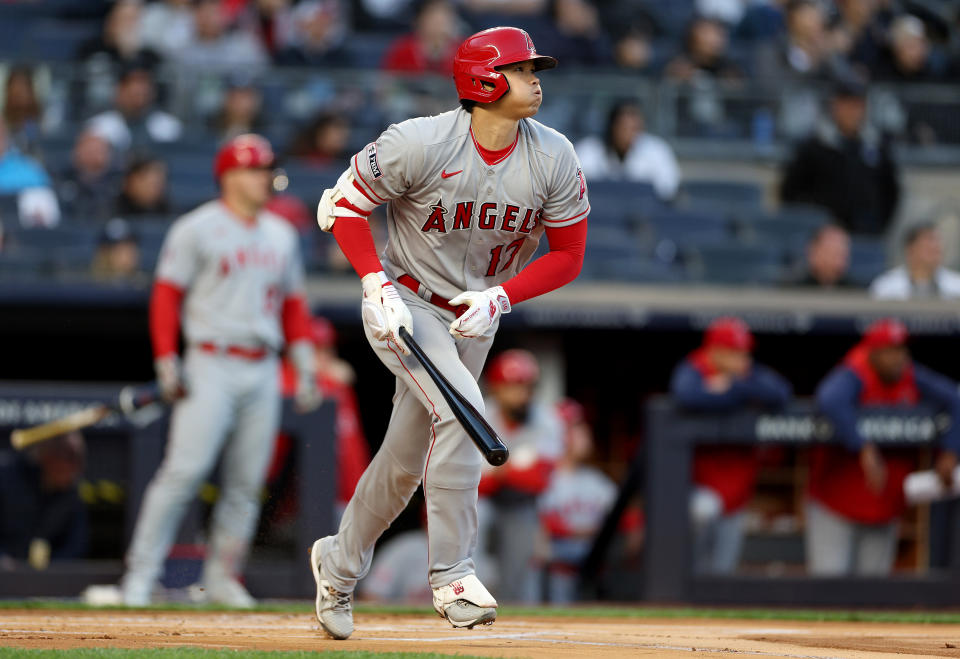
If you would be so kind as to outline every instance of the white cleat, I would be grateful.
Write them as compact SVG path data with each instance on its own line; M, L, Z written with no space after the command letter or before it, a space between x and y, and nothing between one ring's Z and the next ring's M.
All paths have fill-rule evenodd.
M122 600L123 605L130 607L143 607L151 605L153 585L152 581L144 579L128 574L123 579L120 587Z
M256 601L238 580L231 578L227 578L207 583L204 590L204 602L218 604L240 609L253 609L256 605Z
M497 618L497 602L475 575L469 575L443 587L433 590L433 602L435 610L455 628L462 628L471 629L477 625L491 625Z
M315 602L316 616L319 623L325 632L333 639L342 640L349 638L354 629L352 611L352 593L347 593L336 590L322 575L320 560L320 539L313 544L310 554L310 560L311 568L317 588L317 594Z

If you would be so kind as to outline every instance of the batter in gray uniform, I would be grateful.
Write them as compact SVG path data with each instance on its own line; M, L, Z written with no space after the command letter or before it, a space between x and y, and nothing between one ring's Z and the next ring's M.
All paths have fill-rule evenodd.
M323 629L334 638L345 639L353 632L352 595L356 582L368 572L375 543L423 481L427 512L429 581L436 611L456 628L494 622L497 602L477 578L472 557L477 541L477 492L482 458L431 381L398 335L400 326L411 332L445 376L479 411L485 409L477 382L502 314L509 313L513 305L566 284L579 274L585 246L588 205L586 186L573 147L565 137L531 119L543 100L537 71L554 67L557 60L537 54L527 32L503 26L478 33L461 44L454 61L454 77L462 109L396 124L354 156L334 188L325 191L318 208L318 225L332 234L360 276L363 290L362 315L366 336L377 355L397 379L391 419L383 444L358 484L336 534L314 542L310 563L318 589L315 612ZM366 217L380 204L386 204L389 238L382 260L377 254ZM551 251L527 266L545 232Z
M222 487L214 511L203 576L205 599L237 607L251 607L255 602L238 580L259 513L261 492L280 417L278 353L285 346L298 371L297 402L302 410L319 404L298 240L293 228L281 218L262 209L270 194L274 155L267 140L257 135L240 135L222 147L213 166L223 194L177 220L170 229L162 249L151 300L150 325L158 381L165 398L175 402L165 459L146 490L129 552L122 591L126 605L147 605L186 508L222 453ZM181 312L187 348L182 367L177 351Z

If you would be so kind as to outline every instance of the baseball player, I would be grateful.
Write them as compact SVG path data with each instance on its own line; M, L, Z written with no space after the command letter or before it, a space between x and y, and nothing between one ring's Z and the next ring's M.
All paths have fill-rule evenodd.
M298 371L298 404L307 408L318 402L303 272L296 233L286 221L262 209L270 197L273 154L269 142L257 135L241 135L224 145L215 158L214 170L222 195L178 219L172 226L162 247L150 304L150 329L158 381L165 398L175 401L165 458L147 489L127 558L127 570L121 587L127 605L146 605L186 508L222 453L222 489L215 508L202 580L208 600L241 607L253 606L253 599L238 580L259 514L259 497L279 423L280 403L277 354L285 346ZM182 365L177 350L181 319L187 349Z
M318 587L316 614L323 629L334 638L345 639L353 632L352 592L358 579L368 572L375 541L403 509L422 479L426 498L429 542L429 579L436 611L456 628L495 621L497 602L476 576L472 558L477 536L477 493L482 459L432 382L399 336L401 326L411 332L450 382L479 410L485 409L477 380L502 315L518 303L572 282L580 271L585 247L588 205L585 182L572 144L560 134L531 119L541 106L542 92L536 72L556 66L556 59L538 54L528 33L513 27L497 27L474 34L463 42L454 58L454 80L462 107L436 116L411 119L393 126L354 156L334 187L325 191L318 207L318 225L332 234L362 280L362 320L371 347L397 379L391 420L381 447L358 484L336 533L313 544L310 564ZM366 218L380 204L387 205L388 243L380 260ZM545 232L551 250L526 267Z

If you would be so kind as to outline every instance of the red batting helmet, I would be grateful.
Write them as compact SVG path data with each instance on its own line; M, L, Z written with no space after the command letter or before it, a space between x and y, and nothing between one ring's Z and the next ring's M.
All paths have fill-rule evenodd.
M477 33L467 38L459 47L454 58L454 79L459 98L484 103L496 101L508 91L509 85L504 75L495 70L497 66L533 60L536 70L550 69L558 65L555 58L538 54L528 33L521 29L513 27L495 27ZM483 82L493 84L493 90L484 89Z
M269 141L259 135L253 134L242 134L230 140L222 146L215 157L214 166L215 179L219 180L224 173L234 168L261 168L272 167L274 163L274 154Z
M311 339L316 347L330 347L336 345L336 331L332 323L324 317L317 317L312 320L310 328L310 333Z
M721 317L711 322L704 335L704 345L708 347L716 346L745 351L753 351L754 339L747 325L741 319L730 317Z
M525 350L517 349L511 349L499 354L490 364L487 370L487 378L490 385L505 384L529 384L535 382L539 377L539 367L533 354Z

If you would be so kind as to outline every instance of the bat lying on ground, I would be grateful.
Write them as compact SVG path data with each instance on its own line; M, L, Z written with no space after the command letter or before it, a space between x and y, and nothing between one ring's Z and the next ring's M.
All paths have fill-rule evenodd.
M509 456L509 451L488 423L473 406L438 370L406 329L401 327L399 331L400 336L437 386L441 394L447 402L459 422L490 465L499 466L505 463Z
M130 418L147 407L162 400L156 382L141 386L127 386L120 390L116 398L108 402L85 408L64 417L31 427L13 430L10 440L14 449L21 450L65 433L94 425L112 413L119 412Z

